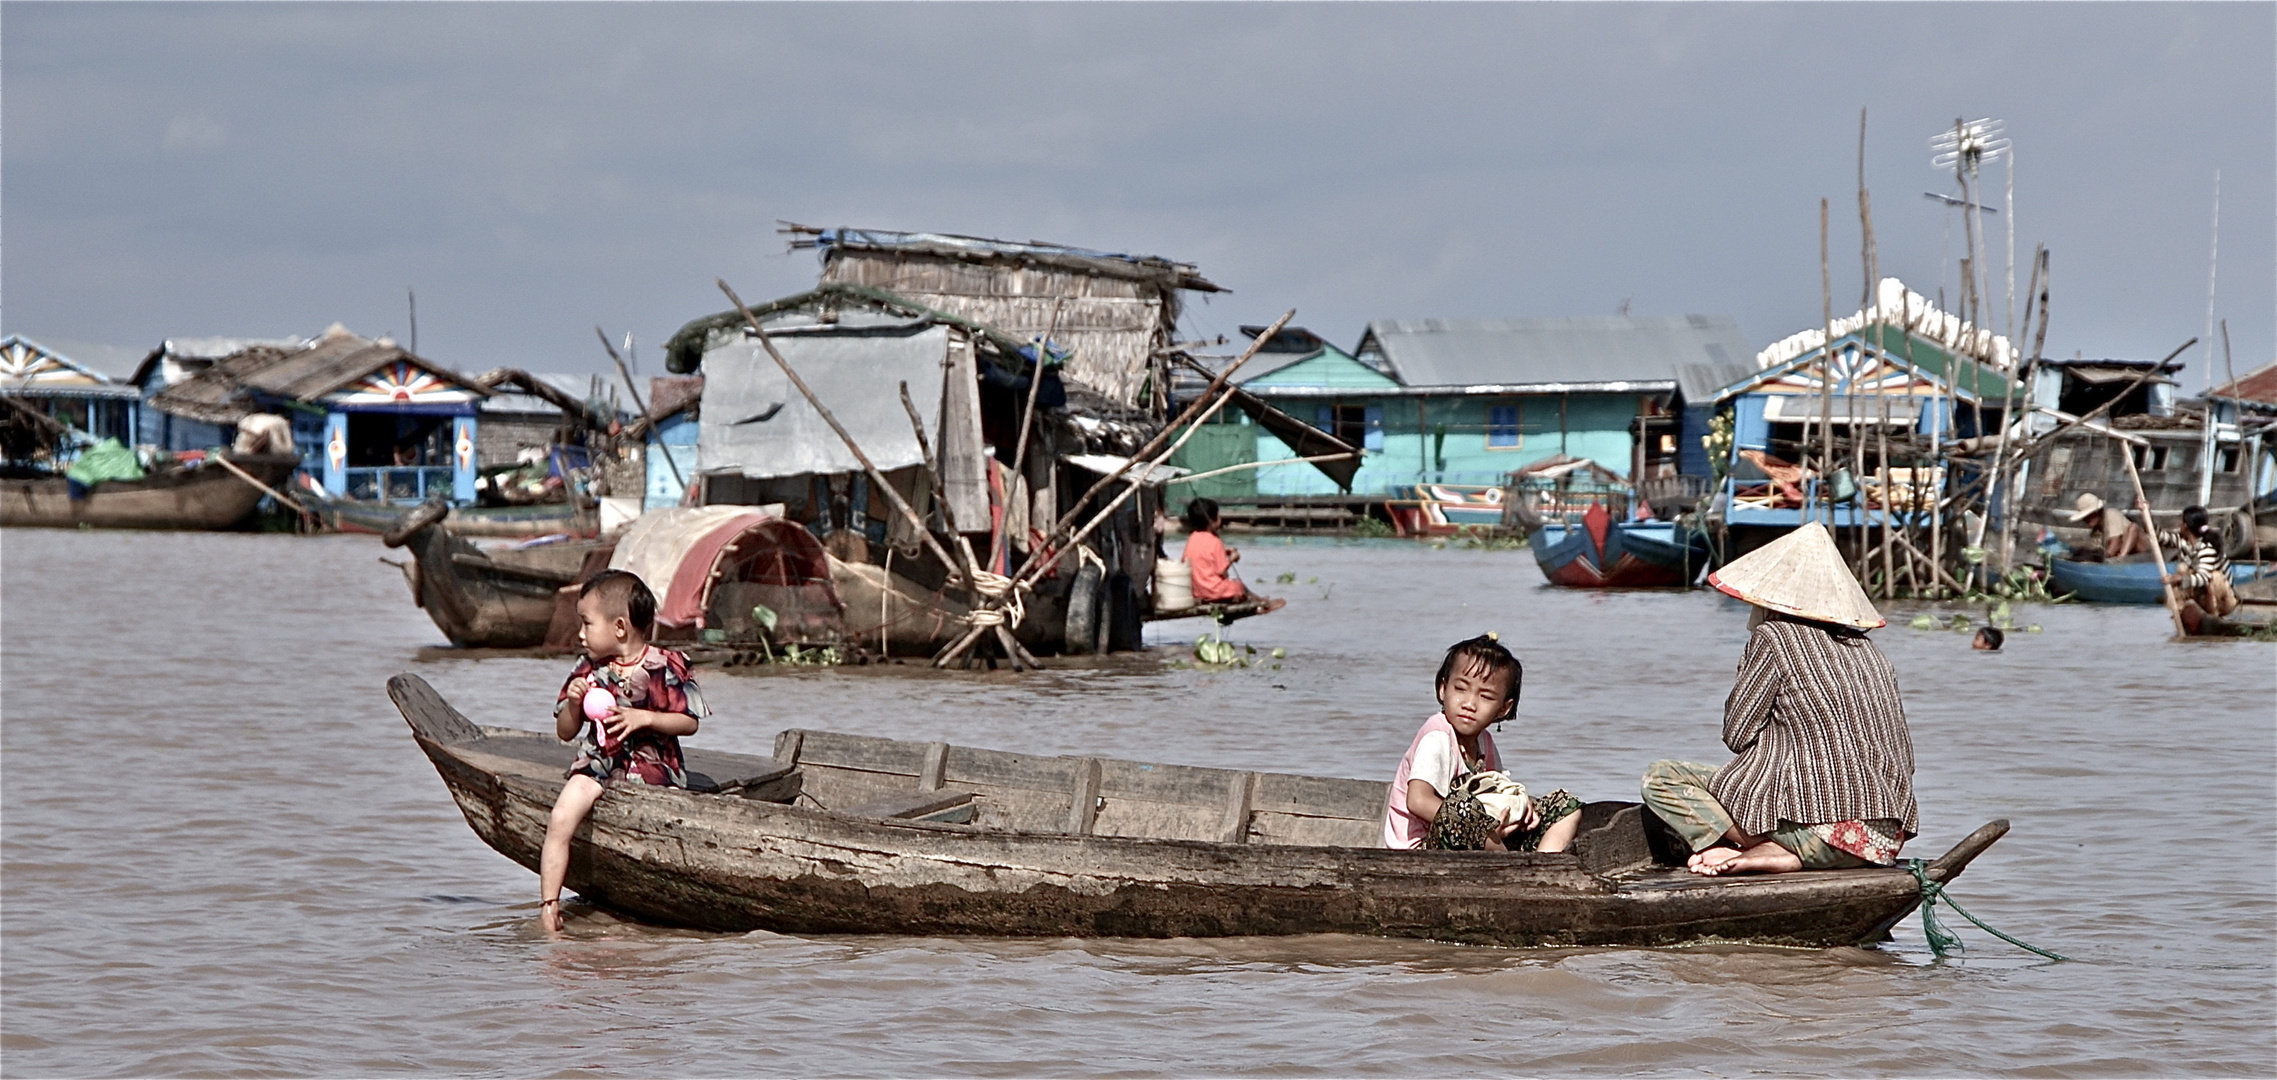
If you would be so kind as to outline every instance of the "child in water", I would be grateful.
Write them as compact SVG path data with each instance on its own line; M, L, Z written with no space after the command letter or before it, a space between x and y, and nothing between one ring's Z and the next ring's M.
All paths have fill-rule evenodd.
M1435 680L1441 711L1423 722L1398 768L1389 794L1384 827L1385 847L1506 850L1556 852L1566 850L1578 828L1580 801L1561 789L1533 799L1514 818L1500 819L1474 792L1516 787L1503 778L1483 775L1502 772L1503 762L1487 726L1514 717L1522 683L1522 666L1491 632L1456 644L1449 649Z
M657 600L636 574L611 569L593 577L582 587L577 605L581 645L585 653L560 690L554 714L558 739L577 742L578 752L551 813L541 855L541 924L549 933L561 929L560 894L566 874L571 837L608 786L624 781L668 787L687 786L678 737L697 733L700 718L708 715L684 654L650 645ZM613 700L588 727L585 699L596 687Z

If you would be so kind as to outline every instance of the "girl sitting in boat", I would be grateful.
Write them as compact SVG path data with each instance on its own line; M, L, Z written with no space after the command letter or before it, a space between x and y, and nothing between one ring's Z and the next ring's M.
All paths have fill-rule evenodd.
M1911 741L1892 667L1863 631L1884 625L1822 524L1811 523L1725 566L1707 580L1719 590L1753 605L1749 637L1724 716L1723 741L1737 756L1723 767L1668 759L1650 765L1642 780L1642 801L1690 845L1689 870L1704 875L1893 865L1903 842L1918 832Z
M1457 643L1448 651L1435 681L1441 710L1423 723L1398 767L1388 796L1383 835L1385 847L1562 852L1569 845L1579 824L1580 801L1561 789L1531 800L1504 772L1497 746L1486 728L1515 716L1524 674L1518 661L1491 633Z
M1286 601L1256 594L1239 578L1231 576L1231 566L1240 559L1239 550L1225 546L1217 534L1222 527L1218 504L1205 496L1189 500L1182 518L1188 534L1182 558L1190 566L1193 598L1197 604L1255 602L1262 605L1260 613L1278 610Z
M558 696L555 710L556 734L564 743L576 739L578 752L551 813L541 853L541 925L550 932L561 929L560 900L572 836L607 787L622 782L685 788L687 783L678 738L697 732L700 718L708 714L684 654L650 645L657 600L638 576L618 569L596 575L582 586L577 607L583 656L573 669Z

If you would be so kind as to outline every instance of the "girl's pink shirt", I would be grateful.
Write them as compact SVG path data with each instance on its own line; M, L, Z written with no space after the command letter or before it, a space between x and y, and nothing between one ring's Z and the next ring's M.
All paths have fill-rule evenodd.
M1242 583L1227 578L1230 563L1222 540L1212 532L1199 531L1189 534L1182 556L1191 568L1192 594L1199 601L1239 600L1247 593Z
M1417 750L1426 736L1434 732L1443 732L1456 743L1456 752L1460 752L1459 737L1442 713L1435 713L1422 724L1412 740L1398 768L1389 791L1383 833L1384 846L1388 848L1421 848L1428 834L1429 823L1407 809L1407 791ZM1498 750L1489 734L1483 730L1478 737L1482 770L1500 771L1502 766Z

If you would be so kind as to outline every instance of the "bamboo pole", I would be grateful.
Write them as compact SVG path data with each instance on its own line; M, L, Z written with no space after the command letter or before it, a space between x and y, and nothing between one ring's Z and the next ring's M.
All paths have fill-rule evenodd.
M618 354L600 326L596 324L595 331L605 349L617 368L636 407L644 418L648 417L648 408L641 396L625 362ZM659 446L676 481L685 490L686 482L668 448L659 434Z
M1296 313L1291 308L1253 340L1249 348L1213 380L1203 397L1199 398L1122 465L1105 476L1074 503L1043 543L1030 552L1020 571L1013 576L1005 595L1011 596L1037 576L1045 564L1041 557L1046 550L1078 545L1137 491L1152 470L1177 452L1208 419L1230 401L1236 388L1229 384L1231 374L1255 355ZM1148 453L1157 453L1114 499L1094 514L1076 533L1061 539L1087 503L1107 485L1124 476ZM978 624L935 657L934 667L946 667L980 638L983 627ZM1166 450L1161 444L1184 427Z
M1360 456L1360 451L1288 458L1257 462L1241 463L1204 472L1185 475L1168 480L1165 484L1180 484L1193 482L1235 472L1289 464L1317 463L1336 460L1348 460Z
M1819 216L1822 281L1822 328L1824 336L1821 352L1821 452L1819 458L1817 492L1825 507L1826 524L1832 534L1834 521L1831 485L1832 464L1831 401L1836 374L1833 347L1829 250L1829 200L1822 197Z
M715 282L736 307L765 350L794 386L841 439L876 487L945 566L957 565L919 518L870 460L843 426L781 355L757 319L722 278Z
M1019 426L1011 474L1016 479L1022 478L1031 426L1051 337L1056 331L1063 298L1055 296L1044 336L1037 345L1037 356ZM1010 516L1011 487L1007 485L1005 496L1007 503L993 521L989 564L992 569L1002 562L1006 525Z
M2144 490L2134 458L2133 447L2122 441L2118 447L2131 482L2160 579L2163 599L2171 617L2177 637L2188 635L2173 586L2167 579L2166 563L2156 521Z
M1884 599L1896 597L1895 575L1892 564L1891 517L1894 508L1891 496L1889 442L1888 436L1889 416L1888 400L1885 396L1880 401L1881 423L1878 428L1881 517L1881 547Z

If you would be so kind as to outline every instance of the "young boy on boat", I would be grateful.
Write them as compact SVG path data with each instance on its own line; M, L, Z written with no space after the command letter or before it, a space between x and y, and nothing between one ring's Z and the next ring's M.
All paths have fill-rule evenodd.
M696 734L701 717L708 715L684 654L649 644L657 604L653 593L634 573L611 569L593 577L582 587L577 605L580 644L585 652L560 691L554 713L557 735L563 742L576 741L578 752L551 813L541 855L541 925L550 932L561 929L560 894L566 874L571 838L608 786L627 782L669 787L687 786L678 737ZM614 704L594 706L602 713L588 724L587 693L601 689Z
M1518 661L1491 633L1457 643L1447 651L1434 685L1442 710L1424 721L1398 767L1388 796L1383 835L1385 847L1556 852L1567 849L1578 827L1581 802L1561 789L1530 800L1503 772L1503 762L1487 726L1511 719L1516 713L1524 674Z

